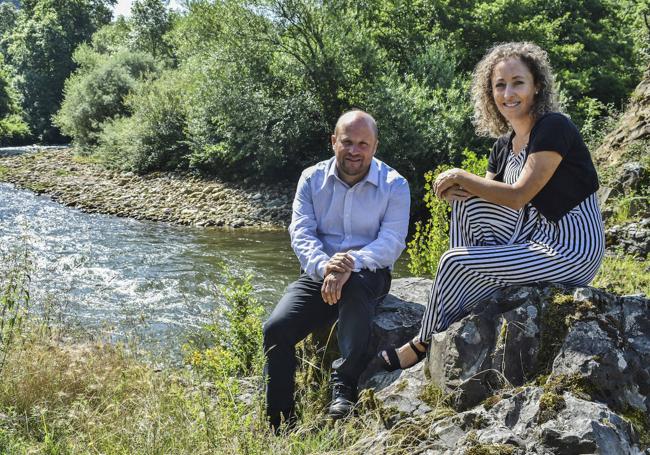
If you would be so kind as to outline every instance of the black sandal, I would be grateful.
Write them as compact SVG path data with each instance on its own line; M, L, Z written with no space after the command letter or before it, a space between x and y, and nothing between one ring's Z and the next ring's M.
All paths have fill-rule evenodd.
M417 359L414 363L403 368L400 365L399 357L396 348L392 348L381 351L378 356L381 360L382 366L384 370L391 372L401 368L402 369L410 368L420 362L426 357L428 349L428 343L420 342L420 343L425 349L424 351L420 351L411 339L408 343L411 349L416 353ZM388 358L387 362L382 354L385 352Z

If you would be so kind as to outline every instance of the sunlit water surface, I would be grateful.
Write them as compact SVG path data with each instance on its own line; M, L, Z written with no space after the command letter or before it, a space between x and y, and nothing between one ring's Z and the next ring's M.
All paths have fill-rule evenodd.
M217 288L227 280L225 270L238 277L251 275L255 295L270 311L288 283L299 275L299 265L291 249L286 231L233 231L185 227L86 213L58 204L45 197L0 182L0 246L4 252L17 245L28 244L34 264L32 284L33 301L38 303L51 302L51 312L66 324L110 340L133 341L153 352L177 358L186 339L214 316L214 311L225 303ZM405 270L402 262L397 271Z

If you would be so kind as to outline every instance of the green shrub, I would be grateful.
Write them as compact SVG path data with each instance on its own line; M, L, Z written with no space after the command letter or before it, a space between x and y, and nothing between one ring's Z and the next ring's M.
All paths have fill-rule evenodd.
M424 210L419 202L423 199L425 182L421 172L442 163L460 164L459 151L481 142L474 133L470 120L471 110L467 96L467 81L459 80L449 81L449 86L429 86L424 78L420 79L414 76L408 76L403 80L394 75L381 79L369 96L367 105L376 118L380 129L380 142L377 155L407 178L411 189L413 202L413 211L420 216Z
M131 117L118 118L105 123L98 137L96 152L101 159L108 164L123 169L143 173L159 170L175 170L187 168L189 159L189 149L186 136L187 121L184 102L184 89L178 82L182 80L176 71L167 71L162 74L160 78L145 85L140 85L134 93L127 97L126 106L132 113Z
M189 363L215 381L222 381L227 378L257 374L261 374L264 357L262 350L262 317L264 313L264 307L253 295L253 289L250 275L238 280L233 276L228 276L227 283L219 288L225 299L226 303L224 308L218 310L214 316L214 322L205 326L205 338L200 342L201 346L193 345L189 357Z
M432 184L438 175L452 166L446 165L440 165L434 171L430 171L425 174L425 187L424 201L430 217L425 221L416 221L415 226L415 232L407 248L410 259L408 266L411 273L421 276L425 275L434 277L437 269L438 262L441 256L449 247L449 215L451 211L450 205L446 201L436 198L432 191ZM464 157L461 168L477 175L484 176L487 168L487 157L479 157L474 153L466 149L463 153Z
M190 162L192 167L209 174L222 176L230 179L251 176L266 180L295 178L303 168L329 156L328 139L331 132L316 98L308 91L298 92L298 88L281 93L273 93L258 83L238 79L235 71L227 77L228 82L217 80L205 80L206 85L200 87L188 106L189 114L188 125L192 151Z
M10 44L8 48L10 62L17 76L16 83L31 130L38 139L45 142L63 141L59 131L52 123L52 117L59 109L63 96L64 82L77 67L71 56L78 45L87 41L98 28L111 20L110 0L69 0L64 2L45 0L22 1L14 28L9 39Z
M29 141L31 134L28 126L19 114L12 114L4 118L0 119L0 146L22 145Z
M125 102L126 97L135 90L139 83L147 76L154 75L159 71L153 57L149 54L124 50L110 56L95 55L92 64L97 65L92 68L83 67L65 82L65 96L60 110L56 115L54 121L64 134L71 136L84 153L89 153L97 143L105 122L129 114L129 108ZM81 59L82 52L77 54Z

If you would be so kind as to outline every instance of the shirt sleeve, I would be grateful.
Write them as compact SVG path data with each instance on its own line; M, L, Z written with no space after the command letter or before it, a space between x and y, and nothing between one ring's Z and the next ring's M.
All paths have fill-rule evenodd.
M330 258L323 250L323 245L317 234L317 224L309 182L304 173L299 181L293 204L292 219L289 229L291 240L291 245L300 263L302 269L309 275L316 280L324 278L325 266Z
M498 139L494 144L491 152L488 158L487 171L494 174L498 174L498 157L500 149L499 145L500 141Z
M410 193L408 184L405 179L401 178L394 183L390 193L388 205L380 224L378 235L376 239L359 250L350 251L347 253L355 259L355 272L364 269L375 270L392 266L405 248L405 242L408 231L410 204Z
M572 139L571 129L569 124L570 120L562 114L556 113L551 113L541 119L534 128L528 150L528 154L544 151L553 151L558 153L565 158L571 147Z

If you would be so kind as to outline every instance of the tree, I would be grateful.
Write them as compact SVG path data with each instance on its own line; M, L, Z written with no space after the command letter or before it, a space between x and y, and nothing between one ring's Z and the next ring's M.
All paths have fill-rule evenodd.
M0 53L0 146L19 144L25 141L29 138L29 129L22 117L22 113L17 100L18 96L12 88L10 75L4 64L2 55Z
M84 154L90 153L92 147L96 145L99 134L102 130L105 122L127 115L131 112L127 107L125 100L134 91L141 80L147 76L159 72L154 59L151 55L141 52L132 52L125 49L112 55L94 55L88 58L87 53L94 53L88 47L82 46L75 53L75 60L82 65L65 83L64 98L61 108L54 118L55 124L59 126L64 134L71 136Z
M170 50L164 39L164 35L170 30L170 17L162 0L135 0L131 9L131 17L129 21L131 29L130 36L130 47L134 50L144 51L149 53L156 57L161 57L169 55Z
M23 98L23 105L30 125L38 140L46 142L62 140L59 130L52 124L52 116L59 108L62 98L64 82L76 67L72 59L72 54L77 45L88 40L99 26L109 23L112 16L110 7L116 0L25 0L19 13L15 28L10 38L9 53L12 65L17 75L17 86Z
M6 60L8 56L8 38L15 26L17 18L17 10L13 3L8 3L4 2L0 4L0 52Z

